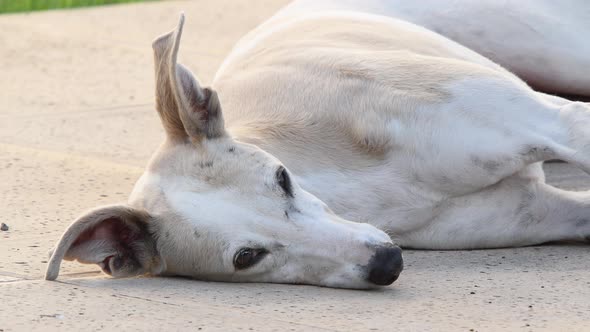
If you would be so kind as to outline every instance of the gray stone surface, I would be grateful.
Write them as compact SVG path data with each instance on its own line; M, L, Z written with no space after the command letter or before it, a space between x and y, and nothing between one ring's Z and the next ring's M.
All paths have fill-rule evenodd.
M0 331L101 330L205 331L254 330L423 331L427 330L480 331L512 330L587 331L590 321L590 273L589 246L561 245L482 251L405 251L406 270L393 286L374 291L353 291L304 286L212 283L176 278L141 278L117 280L104 277L97 268L64 261L59 282L42 281L48 251L66 227L80 212L96 205L124 201L150 155L164 137L153 107L153 74L150 42L155 36L172 28L181 9L186 12L188 20L182 48L182 59L206 85L234 42L288 1L284 0L224 1L171 1L86 9L0 16L0 167L0 220L11 227L0 233ZM590 177L565 164L547 164L549 182L564 188L580 190L590 188Z

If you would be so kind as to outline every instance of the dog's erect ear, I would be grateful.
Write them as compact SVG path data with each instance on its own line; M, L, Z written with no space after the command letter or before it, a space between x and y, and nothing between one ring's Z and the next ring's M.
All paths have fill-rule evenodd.
M55 280L58 275L62 259L71 260L77 260L83 263L98 264L104 272L116 277L124 277L140 275L148 273L159 274L165 267L158 254L155 240L149 230L149 222L151 218L146 212L123 205L112 205L96 208L85 213L71 224L60 239L51 256L45 278L49 280Z
M209 88L202 88L189 70L177 63L177 56L184 23L184 15L181 14L179 24L175 30L156 39L153 44L156 78L156 106L164 127L169 138L174 141L185 141L189 139L194 142L199 142L203 139L220 137L225 134L223 117L219 100L216 92Z

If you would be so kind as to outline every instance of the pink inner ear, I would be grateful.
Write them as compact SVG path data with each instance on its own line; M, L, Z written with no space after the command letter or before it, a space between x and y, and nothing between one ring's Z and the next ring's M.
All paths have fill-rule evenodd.
M111 218L103 221L94 227L86 230L76 239L72 246L73 247L89 241L104 240L108 242L114 242L119 243L121 242L126 243L132 240L131 231L125 224L125 223L115 218Z
M68 250L64 258L67 260L77 260L83 263L98 263L103 262L106 257L117 255L123 255L132 251L133 242L139 240L141 236L140 231L134 231L134 227L123 221L116 218L110 218L102 221L93 227L87 229L81 233Z
M65 254L60 254L60 258L71 261L75 260L84 264L96 264L106 273L115 277L132 276L152 271L160 271L161 267L157 257L155 242L150 233L148 223L149 217L146 213L127 207L108 207L101 210L94 211L78 220L71 226L63 237L59 248L60 252L65 249Z

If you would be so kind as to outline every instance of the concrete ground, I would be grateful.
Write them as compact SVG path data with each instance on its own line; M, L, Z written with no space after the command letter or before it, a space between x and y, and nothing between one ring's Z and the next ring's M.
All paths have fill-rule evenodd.
M0 16L0 220L11 228L0 232L0 331L99 330L223 330L284 330L479 331L513 330L590 331L590 251L588 246L561 245L486 251L405 251L406 270L394 285L375 291L352 291L305 286L213 283L171 278L141 278L116 280L105 277L96 267L64 262L58 282L43 281L48 251L69 223L83 210L101 204L125 201L144 164L164 137L153 104L152 38L174 27L179 11L185 11L188 19L180 58L206 83L210 82L219 64L237 39L285 4L287 0L245 1L221 0L213 1L171 1L74 10ZM548 165L550 182L562 187L578 189L590 188L590 178L565 164Z

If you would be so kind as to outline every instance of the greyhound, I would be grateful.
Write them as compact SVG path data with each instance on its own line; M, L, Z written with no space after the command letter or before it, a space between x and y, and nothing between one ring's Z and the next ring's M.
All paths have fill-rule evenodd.
M167 137L153 156L126 204L103 206L84 213L68 227L53 251L45 279L56 280L62 259L99 265L105 273L119 278L140 275L174 275L214 281L290 283L361 289L393 284L404 267L400 248L455 249L513 247L563 240L584 241L590 237L590 194L557 189L545 183L542 161L559 158L590 172L590 105L534 92L522 79L483 56L424 27L384 15L351 10L330 10L313 12L283 11L245 36L225 60L210 87L202 87L187 68L176 62L185 18L182 14L177 28L153 41L156 79L156 107Z

